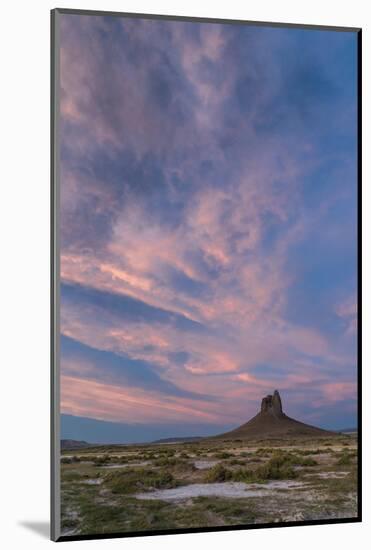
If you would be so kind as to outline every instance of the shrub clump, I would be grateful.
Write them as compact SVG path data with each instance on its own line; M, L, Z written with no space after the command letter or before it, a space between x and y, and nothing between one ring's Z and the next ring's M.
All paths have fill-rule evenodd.
M297 477L297 474L293 467L288 465L279 465L276 463L268 463L261 466L255 471L255 479L263 481L268 480L272 480L293 479Z
M352 464L352 460L353 456L349 453L347 452L343 452L342 456L338 459L337 464L337 465L342 466L348 466Z
M179 457L183 459L187 459L190 458L188 454L184 451L182 451L179 455Z
M61 458L61 462L62 464L66 464L79 463L81 460L78 456L74 455L76 456L68 457L70 456L62 457Z
M232 480L238 482L243 482L247 483L256 481L260 481L259 480L254 471L241 468L232 473Z
M222 482L230 480L232 477L232 473L221 464L216 464L216 465L209 469L206 474L205 477L205 482L208 483Z
M290 453L285 453L277 450L272 457L264 464L258 467L254 472L254 476L259 480L269 480L292 479L297 477L297 473L292 466L297 463L297 458Z
M231 465L237 465L241 466L245 465L245 461L235 458L234 458L229 461L230 466Z
M158 467L162 467L167 469L167 471L171 470L170 471L178 473L183 472L191 472L196 470L196 469L193 463L181 458L172 458L162 457L164 458L159 458L153 461L153 465Z
M315 459L308 457L299 456L293 452L284 452L280 450L276 450L272 456L269 462L273 465L278 465L279 467L286 466L314 466L318 464L318 463Z
M110 455L109 454L105 454L103 455L94 457L93 462L95 466L102 466L110 463L111 461Z
M226 469L222 464L218 464L213 467L206 473L205 482L211 483L216 482L232 481L245 482L260 482L272 480L293 479L299 476L293 467L298 464L309 466L317 464L313 459L298 457L293 454L280 451L275 451L269 460L255 469L251 470L243 468L233 471Z
M234 455L233 454L228 452L222 451L223 452L218 452L214 454L214 457L220 459L226 459L234 457Z
M167 466L173 466L177 463L177 459L175 458L164 456L153 460L153 465L162 467Z
M255 452L255 454L259 456L266 457L270 456L277 451L274 450L276 449L270 448L258 448Z
M300 464L300 465L305 466L313 466L318 465L318 463L315 459L311 458L304 458L306 459L301 459Z
M106 475L105 480L107 484L111 489L112 493L119 493L128 494L140 491L146 491L154 489L164 489L176 487L179 484L171 473L167 471L158 471L142 469L134 469L121 472L113 472Z

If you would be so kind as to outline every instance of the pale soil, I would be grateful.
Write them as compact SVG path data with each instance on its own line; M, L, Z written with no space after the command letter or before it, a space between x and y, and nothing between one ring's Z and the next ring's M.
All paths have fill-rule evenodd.
M150 462L148 461L143 461L141 462L132 463L128 463L118 464L120 463L109 465L103 465L102 468L105 469L127 468L136 467L141 467L150 464Z
M302 487L304 483L289 481L273 481L263 485L257 484L248 484L241 482L229 482L201 484L193 484L186 486L162 490L156 490L149 493L140 493L135 495L136 499L151 500L180 501L185 499L194 498L202 496L210 496L230 498L244 498L266 496L268 492L273 494L275 489L287 489L295 487Z
M198 460L193 462L194 465L197 469L202 470L211 468L211 467L220 462L220 461L217 460L213 461L202 460Z

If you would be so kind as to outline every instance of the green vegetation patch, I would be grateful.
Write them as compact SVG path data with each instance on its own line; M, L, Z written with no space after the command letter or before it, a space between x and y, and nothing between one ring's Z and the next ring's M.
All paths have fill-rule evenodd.
M258 480L264 481L267 480L295 479L298 475L293 467L294 463L292 457L289 453L284 453L278 452L270 458L266 463L258 467L254 472L254 477Z
M353 460L356 455L357 454L352 453L347 450L346 450L342 452L336 463L337 465L342 466L349 466L353 464L354 460Z
M262 448L258 448L255 452L256 455L262 457L268 457L272 455L273 453L277 452L277 449L271 448L264 448L260 447Z
M229 452L223 451L219 452L214 453L213 457L219 459L226 459L234 457L234 454Z
M295 456L291 453L287 453L280 451L275 451L272 457L265 463L253 470L242 468L235 470L229 470L224 465L220 464L215 465L206 472L204 480L207 483L223 482L227 481L252 482L258 482L271 480L292 479L296 478L298 474L293 466L299 464L304 464L308 466L316 464L315 460Z
M206 472L204 480L207 483L215 483L224 482L232 479L232 472L224 467L222 464L217 464L211 468Z
M155 470L139 468L137 469L128 469L124 471L117 471L111 472L105 475L105 485L115 494L128 494L155 489L166 489L175 487L180 484L169 471L163 470Z
M229 460L228 464L232 466L244 466L246 463L246 461L240 459L234 458Z
M290 452L275 450L269 460L253 470L246 469L242 469L232 472L231 477L234 481L253 482L259 482L273 480L294 479L298 477L298 473L294 468L294 466L314 466L318 464L313 458L304 458L296 455Z

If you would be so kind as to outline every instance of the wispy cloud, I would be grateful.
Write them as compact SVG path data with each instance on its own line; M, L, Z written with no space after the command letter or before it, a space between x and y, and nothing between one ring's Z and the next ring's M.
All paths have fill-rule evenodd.
M350 33L123 19L64 15L61 19L61 222L62 332L69 344L62 352L63 412L71 414L124 422L184 421L190 416L211 423L240 422L253 413L262 394L278 386L287 394L298 415L309 419L311 412L301 401L323 406L322 423L326 421L326 406L353 404L356 370L354 294L356 290L356 226L355 37Z

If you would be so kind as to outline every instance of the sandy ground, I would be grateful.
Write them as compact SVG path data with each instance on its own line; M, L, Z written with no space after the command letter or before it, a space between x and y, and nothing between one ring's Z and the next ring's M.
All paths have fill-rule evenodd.
M150 500L163 500L168 501L181 500L203 496L210 496L232 498L242 498L266 496L268 491L271 495L271 490L303 487L303 483L287 480L289 481L273 481L264 485L254 484L247 485L241 482L207 483L209 484L194 484L186 486L163 490L157 490L150 493L140 493L135 495L137 499Z
M199 460L198 460L193 463L196 468L202 470L211 468L211 467L220 462L221 461L215 460L217 461Z
M116 464L106 465L102 466L103 469L107 469L126 468L139 467L144 466L150 464L150 462L148 461L141 461L143 462L132 463Z

